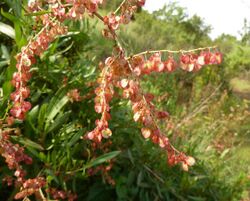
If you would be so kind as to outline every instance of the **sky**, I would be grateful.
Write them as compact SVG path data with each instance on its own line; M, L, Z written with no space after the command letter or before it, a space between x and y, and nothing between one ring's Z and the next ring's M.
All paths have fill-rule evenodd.
M172 0L172 2L178 2L178 5L187 9L187 14L190 16L196 14L204 19L205 23L212 26L212 30L210 35L213 39L220 35L224 33L233 35L239 38L239 31L241 31L244 24L244 17L250 22L250 0L176 0ZM146 4L144 8L150 12L151 12L160 8L165 4L169 3L171 0L146 0Z

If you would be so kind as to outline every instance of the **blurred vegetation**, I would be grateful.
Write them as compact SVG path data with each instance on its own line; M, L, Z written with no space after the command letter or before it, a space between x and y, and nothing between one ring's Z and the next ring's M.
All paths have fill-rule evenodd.
M70 33L57 39L32 68L33 78L30 82L32 109L29 113L25 122L15 122L14 128L19 128L20 134L12 137L13 142L24 145L28 154L33 157L34 163L29 169L29 176L44 175L51 185L65 190L70 189L78 194L78 200L96 201L105 200L127 201L132 200L151 201L164 200L217 201L244 200L249 199L250 175L250 120L249 116L250 86L250 58L249 29L246 21L241 40L224 34L213 40L209 37L210 27L198 16L187 17L186 11L175 3L171 3L160 10L152 13L142 10L135 15L133 22L126 27L121 28L120 35L129 55L145 50L158 49L190 49L194 47L210 46L216 44L224 56L224 62L219 66L209 66L194 74L178 71L172 74L154 75L146 77L143 81L144 90L154 94L157 107L167 110L171 116L170 120L162 123L162 127L177 147L196 158L197 164L188 172L184 172L178 167L168 167L164 153L151 143L143 140L139 132L139 126L133 122L129 103L117 98L112 103L112 120L110 124L113 132L113 137L97 150L93 149L90 142L79 138L94 127L94 121L98 116L94 110L94 90L99 71L98 63L110 55L113 44L101 36L101 25L94 19L86 18L79 22L70 22ZM0 118L4 116L9 107L8 99L12 89L10 81L15 70L15 55L26 42L29 35L30 17L24 16L20 4L12 4L7 0L0 3L2 10L0 17L1 26L11 26L9 33L0 33ZM120 153L115 151L122 151L111 163L113 167L107 174L100 171L91 176L88 171L98 165L107 165L111 162L100 162L100 157L106 161ZM15 188L0 185L0 200L12 200ZM78 89L82 98L80 102L72 103L67 94L71 89ZM5 165L4 159L0 158L0 179L7 175L13 174ZM115 8L120 1L113 1L105 6L103 13ZM110 184L109 180L114 180L115 184Z

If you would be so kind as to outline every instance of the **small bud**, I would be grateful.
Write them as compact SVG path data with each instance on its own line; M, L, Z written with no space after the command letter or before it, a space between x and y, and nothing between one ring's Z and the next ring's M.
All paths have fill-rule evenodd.
M182 163L182 168L184 171L188 171L188 164L184 163Z

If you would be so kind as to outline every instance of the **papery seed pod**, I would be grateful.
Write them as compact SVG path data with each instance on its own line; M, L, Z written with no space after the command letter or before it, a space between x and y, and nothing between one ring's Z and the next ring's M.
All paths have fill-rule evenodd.
M32 106L31 107L31 103L27 101L23 101L21 104L22 110L24 113L30 110Z
M157 72L161 72L165 71L165 64L162 62L161 61L158 65L157 70Z
M186 160L186 162L188 165L189 166L193 166L195 163L195 159L192 157L188 156Z
M114 39L114 35L109 31L111 30L105 29L102 30L102 35L106 38L110 39Z
M169 118L169 113L165 111L157 111L156 114L156 118L161 119Z
M201 55L199 56L198 57L196 64L197 62L197 64L202 66L205 65L205 56Z
M120 82L120 86L124 89L128 87L129 83L128 79L122 79Z
M142 127L141 132L144 138L146 138L146 139L150 137L152 133L151 129L147 128L143 128Z
M215 54L216 60L216 64L221 64L222 62L222 54L220 52L216 52Z
M164 62L165 68L164 68L166 72L172 72L176 69L177 65L175 61L171 56L169 59Z
M189 64L190 62L190 55L184 54L182 56L181 54L180 60L182 64Z
M188 164L187 164L183 162L180 164L183 166L181 166L183 170L187 172L189 169L189 168Z

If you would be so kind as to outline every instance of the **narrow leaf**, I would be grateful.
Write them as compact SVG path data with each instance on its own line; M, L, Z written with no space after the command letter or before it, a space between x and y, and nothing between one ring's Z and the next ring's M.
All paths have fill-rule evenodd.
M110 152L103 155L93 160L86 164L85 169L88 168L98 165L107 161L115 157L122 152L120 151L112 151L114 152Z
M69 117L71 113L70 111L66 113L65 113L62 115L56 118L56 119L51 125L51 126L46 129L48 130L45 130L45 133L49 133L57 129L58 128L62 127L65 122Z
M45 149L40 145L33 141L32 141L29 139L23 137L21 138L16 136L12 136L13 139L26 146L40 150L41 151Z

